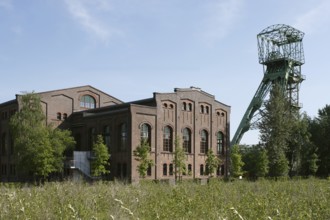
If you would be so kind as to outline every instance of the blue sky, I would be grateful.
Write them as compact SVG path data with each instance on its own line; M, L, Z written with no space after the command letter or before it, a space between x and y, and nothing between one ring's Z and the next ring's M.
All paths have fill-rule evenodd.
M269 0L265 1L247 0L28 0L0 0L0 103L14 99L16 94L26 91L39 92L84 85L91 85L124 101L130 101L152 97L152 92L172 92L175 87L181 88L195 86L216 96L216 99L231 106L231 134L233 135L262 78L263 70L258 60L256 35L265 28L274 24L285 24L293 26L306 34L304 38L305 63L302 67L302 73L306 78L301 87L300 100L303 104L302 110L312 117L316 116L318 110L330 102L327 96L330 92L329 60L330 4L330 0ZM241 143L252 144L258 142L258 134L256 130L245 134Z

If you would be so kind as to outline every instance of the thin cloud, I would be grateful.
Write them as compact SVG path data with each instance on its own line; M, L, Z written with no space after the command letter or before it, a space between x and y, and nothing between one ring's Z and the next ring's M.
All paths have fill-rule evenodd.
M206 21L206 30L203 35L208 42L208 44L213 44L219 40L220 40L227 36L233 26L239 18L243 8L244 2L243 0L214 0L208 7L207 12L209 15Z
M321 31L324 29L328 28L330 24L330 1L326 0L323 0L320 4L316 5L316 6L305 13L297 17L294 27L296 27L304 32L313 33Z
M104 0L92 1L93 4L87 4L87 2L83 0L65 0L65 2L68 7L68 11L79 24L84 28L86 32L93 35L105 43L108 43L111 37L115 35L121 34L121 32L107 26L99 19L92 14L92 9L103 10L109 10L110 8L108 1Z
M0 8L5 8L3 9L9 10L13 8L12 0L0 0Z

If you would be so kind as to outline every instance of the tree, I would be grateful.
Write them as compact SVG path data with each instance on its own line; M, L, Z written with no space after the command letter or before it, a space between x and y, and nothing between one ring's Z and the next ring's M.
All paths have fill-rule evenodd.
M244 166L244 162L242 160L242 156L240 152L239 147L238 145L233 145L230 153L231 165L231 175L234 177L238 177L243 175L243 172L242 167Z
M318 166L317 175L322 176L329 176L330 174L330 135L329 137L330 131L330 105L326 105L326 106L318 111L318 116L314 118L315 119L309 121L309 130L311 134L311 141L315 147L311 153L310 155L315 154L313 153L317 154L317 164Z
M149 167L154 166L154 161L151 159L149 159L150 150L150 146L147 140L146 139L142 139L140 145L138 145L136 149L133 152L134 157L135 155L135 160L136 160L141 163L137 166L137 170L140 176L140 177L145 178L146 174L147 176L147 171Z
M107 169L108 164L109 166L109 161L110 155L108 151L107 147L104 143L102 135L97 135L96 140L92 147L93 161L92 159L91 165L92 175L95 176L99 176L103 174L107 174L111 172Z
M289 172L290 176L296 175L299 174L304 174L303 167L302 167L304 162L303 160L304 154L309 157L306 158L305 159L309 160L309 158L312 154L306 155L306 153L310 152L311 143L310 139L311 135L309 131L308 130L308 117L305 113L301 115L300 115L296 118L292 118L291 123L290 135L288 141L288 148L286 154L286 156L289 162Z
M63 169L63 153L67 147L72 147L75 143L69 132L51 129L51 126L46 126L44 114L42 110L40 99L36 93L28 93L19 97L20 108L10 120L10 130L14 144L14 151L16 156L18 168L23 175L28 175L32 174L34 178L40 178L44 179L49 176L49 174L56 172L61 172Z
M207 152L207 157L205 161L206 165L206 170L207 174L211 176L212 177L215 171L218 167L220 165L221 161L213 152L212 149L209 149Z
M243 147L243 160L244 164L243 168L244 172L248 175L249 178L257 179L259 177L263 177L267 175L268 173L268 165L269 161L268 160L267 151L260 145L254 145L251 147Z
M283 91L279 85L275 84L272 89L270 93L269 101L265 103L265 111L261 112L262 120L258 123L258 127L260 131L260 139L263 145L265 145L268 154L269 166L269 175L274 177L281 176L287 176L289 168L288 165L288 161L286 157L286 153L288 148L288 140L290 136L290 132L292 121L290 109L290 104L285 96Z
M181 144L180 141L179 137L176 137L175 142L175 147L173 163L175 166L175 179L181 181L182 179L182 174L186 172L185 155L185 153Z

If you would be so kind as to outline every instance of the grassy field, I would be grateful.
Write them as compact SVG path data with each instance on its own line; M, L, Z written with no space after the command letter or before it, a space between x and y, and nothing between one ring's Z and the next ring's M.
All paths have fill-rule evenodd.
M330 180L305 179L303 180L279 181L270 181L266 180L255 182L242 181L226 182L214 181L206 185L201 185L194 183L185 183L174 185L145 182L138 185L128 185L111 182L101 182L89 184L67 182L55 183L47 183L42 186L21 186L6 184L0 185L0 219L105 219L238 219L249 219L253 220L262 219L314 219L321 220L330 219Z

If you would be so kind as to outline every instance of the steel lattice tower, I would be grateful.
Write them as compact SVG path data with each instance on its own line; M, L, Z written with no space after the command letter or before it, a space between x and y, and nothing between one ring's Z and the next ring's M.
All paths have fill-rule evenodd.
M230 145L239 144L243 134L253 126L253 120L257 120L259 114L258 114L272 86L275 82L279 83L287 96L291 104L291 112L299 114L299 110L302 106L299 102L299 87L304 78L301 74L301 67L304 63L303 40L304 33L290 26L282 24L276 24L268 27L257 35L258 47L259 63L263 65L264 76L244 115Z

